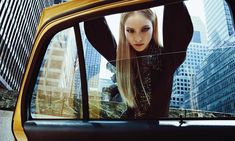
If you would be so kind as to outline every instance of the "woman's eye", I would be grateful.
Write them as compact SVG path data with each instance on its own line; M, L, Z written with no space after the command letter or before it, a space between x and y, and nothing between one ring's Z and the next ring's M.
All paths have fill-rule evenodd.
M126 31L129 33L134 33L134 30L132 29L127 29Z
M151 28L148 27L146 27L142 29L142 32L146 32Z

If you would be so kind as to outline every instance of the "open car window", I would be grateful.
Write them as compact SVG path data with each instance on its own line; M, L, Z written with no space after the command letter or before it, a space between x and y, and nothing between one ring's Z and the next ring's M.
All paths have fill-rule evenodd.
M167 118L219 118L226 117L230 118L235 116L235 64L234 60L235 52L235 34L230 11L225 1L221 0L214 1L212 0L205 0L199 1L192 0L185 2L189 12L193 25L193 35L186 51L186 57L184 61L175 71L173 76L171 97L169 103L169 113ZM123 100L117 88L116 73L116 60L107 61L103 55L90 43L84 29L84 22L74 25L79 27L81 33L76 33L73 26L58 33L53 37L48 46L34 87L30 108L30 114L33 119L41 118L46 119L66 118L67 119L83 119L83 106L82 101L83 97L81 85L86 85L87 92L89 119L121 119L121 115L126 111L128 106ZM116 14L104 16L117 43L119 38L119 27L120 13ZM161 46L164 48L163 35L163 7L152 7L151 9L157 13L159 25L159 38ZM83 49L86 77L86 84L82 84L80 70L79 56L78 53L81 46ZM162 53L161 56L173 56L180 52L172 52L170 53ZM78 45L75 34L81 34L81 39ZM138 56L141 58L147 58L150 56ZM158 54L150 54L154 56Z

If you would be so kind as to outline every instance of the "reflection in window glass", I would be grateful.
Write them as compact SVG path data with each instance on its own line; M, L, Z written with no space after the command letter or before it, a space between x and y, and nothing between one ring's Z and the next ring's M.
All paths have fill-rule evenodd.
M81 103L81 86L80 79L79 64L78 59L77 50L73 28L69 28L60 32L54 36L49 45L43 60L34 90L32 99L31 104L31 114L33 118L80 118L82 113L81 108L82 110Z
M234 116L235 114L235 65L234 59L235 55L235 44L234 27L232 27L232 20L227 5L224 0L191 0L186 2L194 27L194 31L192 39L188 47L186 59L180 67L175 71L173 80L172 91L172 97L170 103L169 117L178 117L181 115L187 117L221 117ZM112 94L108 92L116 88L116 82L111 79L115 72L115 68L111 65L107 63L91 45L87 40L83 32L83 38L84 54L86 62L90 110L90 118L116 118L120 117L120 113L126 109L126 106L120 101L116 99L112 102ZM106 18L112 32L116 39L118 38L118 20L119 16L115 15L111 15ZM162 27L162 16L159 16L159 27ZM160 9L154 8L157 14ZM104 73L106 77L102 78ZM159 38L163 38L161 34ZM114 107L118 105L120 107Z
M83 24L84 23L80 24L81 28L81 32L83 45L84 49L84 54L86 66L87 79L88 85L89 110L90 118L93 119L115 119L120 118L120 117L122 113L126 108L126 107L118 93L117 86L115 78L115 68L112 64L108 63L106 59L91 45L86 36L84 31Z
M172 88L172 97L170 103L169 117L178 117L181 115L187 117L226 117L235 115L235 58L235 42L234 29L228 8L224 0L191 0L186 2L194 27L194 31L192 39L188 47L186 59L174 73ZM52 40L49 46L43 61L34 91L31 108L31 112L33 117L45 118L46 117L80 118L81 114L81 99L79 65L77 57L77 50L75 45L75 41L72 29L67 29L57 34ZM85 35L83 28L83 24L80 24L81 28L82 41L86 67L86 73L88 85L89 113L91 119L115 119L120 118L121 114L126 110L126 106L119 95L115 78L115 67L106 61L103 57L90 43ZM118 20L119 16L115 15L111 15L107 20L115 38L117 39ZM159 16L159 27L162 27L162 16ZM159 9L152 8L158 13ZM162 32L159 38L162 39Z

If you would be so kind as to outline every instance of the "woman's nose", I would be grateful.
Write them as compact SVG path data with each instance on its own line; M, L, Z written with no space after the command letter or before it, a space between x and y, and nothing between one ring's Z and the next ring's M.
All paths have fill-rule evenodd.
M140 42L142 40L142 36L141 35L137 33L135 37L135 41L138 42Z

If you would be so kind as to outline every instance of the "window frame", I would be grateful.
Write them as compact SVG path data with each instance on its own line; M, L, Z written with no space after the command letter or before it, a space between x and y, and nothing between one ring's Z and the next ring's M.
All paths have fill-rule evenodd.
M44 41L39 41L43 45L47 47L40 47L40 43L38 46L36 49L37 49L39 53L36 53L34 58L36 63L32 63L32 65L37 64L33 67L31 66L32 71L28 71L30 75L30 72L34 72L32 76L28 81L32 83L27 87L29 88L27 93L32 93L35 82L34 81L37 76L36 74L38 73L37 70L39 71L38 67L40 67L44 55L50 41L51 40L48 39L53 38L53 34L54 35L60 31L69 27L73 27L74 29L76 42L77 46L79 62L81 67L80 68L81 81L82 91L83 118L83 119L80 120L90 120L89 116L88 91L88 87L86 75L86 71L84 57L82 41L80 31L79 23L84 21L84 19L90 19L105 15L106 16L112 14L123 12L129 11L130 10L134 10L144 8L154 7L156 4L158 7L159 3L157 2L149 2L144 5L144 3L136 6L134 5L115 8L112 10L110 9L102 11L94 15L90 14L82 16L78 18L74 18L70 20L63 22L62 23L55 26L55 27L59 26L60 30L56 29L50 33L50 31L48 35L49 38L48 38L42 43ZM62 18L67 14L69 13L69 15L74 13L77 10L73 10L69 12L55 17L51 19L52 21L59 18L61 16ZM30 114L30 110L29 106L25 106L27 107L27 118L24 119L33 119ZM30 94L26 101L26 105L30 105L30 102L32 97ZM192 118L188 117L190 118L185 118L185 120L194 119L199 120L202 118ZM178 118L169 118L169 120L176 120L180 118ZM101 2L100 5L102 5L107 3L109 2ZM230 119L226 117L227 118L215 118L218 119ZM164 119L165 121L165 118L161 118L159 119ZM46 36L48 32L44 35ZM180 0L175 0L178 1L182 1ZM170 3L172 2L167 2ZM99 5L98 3L97 6ZM205 118L208 119L210 118ZM233 119L235 118L230 118Z
M83 49L81 36L79 27L79 23L90 19L108 15L113 14L145 8L149 8L163 5L170 4L176 2L185 1L183 0L176 0L164 2L164 0L158 2L154 1L150 1L144 2L146 1L134 2L127 2L128 4L124 2L114 1L112 2L104 1L89 5L86 7L74 9L72 10L56 16L50 19L39 29L38 33L43 32L47 26L54 22L58 20L63 20L62 22L53 26L46 32L40 37L40 34L37 34L35 38L39 38L38 45L35 39L33 46L36 52L32 58L32 63L27 62L29 69L28 73L26 77L26 82L23 86L21 111L21 115L23 123L28 120L32 120L33 119L30 112L30 105L32 97L33 90L36 83L37 76L38 76L43 59L49 44L52 38L59 32L70 27L74 27L76 43L77 45L78 54L80 66L80 70L82 91L83 101L82 99L83 115L83 119L77 119L80 120L90 120L89 115L88 93L86 77L86 71L84 58ZM73 17L75 13L86 9L91 10L91 13L80 16ZM94 7L98 7L97 12L92 9ZM70 20L65 20L64 17L70 17ZM102 6L105 6L106 9L103 9ZM119 6L120 3L124 5Z
M69 27L74 27L74 31L79 31L79 27L74 26L79 24L79 22L96 17L132 10L157 6L164 4L169 4L173 2L185 1L183 0L169 0L147 1L125 2L116 0L109 3L108 1L102 1L78 8L72 9L66 12L53 16L44 23L39 25L38 33L35 38L33 48L33 54L27 62L27 68L24 76L24 80L22 81L16 109L14 113L13 126L14 136L21 139L32 138L39 141L42 137L46 141L55 138L59 138L59 140L77 140L77 136L84 140L99 139L110 140L110 138L116 140L124 138L128 140L138 139L139 140L151 139L151 137L169 139L187 139L185 140L208 139L223 140L224 138L229 139L233 136L233 132L235 129L234 117L233 119L226 118L210 119L179 118L175 119L171 118L169 119L143 120L124 121L120 120L109 121L105 120L93 120L89 119L89 110L88 99L84 100L87 106L83 112L87 111L87 113L83 114L84 119L69 120L63 119L33 119L30 114L30 105L33 91L45 53L50 42L54 35L60 31ZM81 41L81 35L76 35L81 32L75 32L76 39L80 60L79 61L83 66L80 67L81 79L83 76L82 88L84 93L88 97L86 78L85 62L84 60L83 47ZM234 0L225 0L231 2L230 9L233 5L233 14L234 12ZM89 13L81 13L78 11L86 11ZM91 9L96 5L98 9ZM124 4L121 6L117 5L120 3ZM118 136L114 138L112 135L118 135ZM98 136L106 134L108 136ZM57 134L61 132L65 134ZM197 136L199 132L201 136Z

